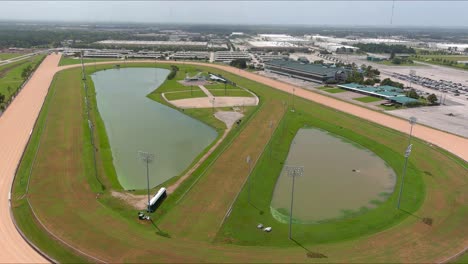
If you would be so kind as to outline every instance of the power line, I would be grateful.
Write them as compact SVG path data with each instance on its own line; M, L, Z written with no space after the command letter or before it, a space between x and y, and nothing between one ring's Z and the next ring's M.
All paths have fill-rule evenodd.
M390 24L392 25L393 24L393 20L394 10L395 0L393 0L392 3L391 17Z

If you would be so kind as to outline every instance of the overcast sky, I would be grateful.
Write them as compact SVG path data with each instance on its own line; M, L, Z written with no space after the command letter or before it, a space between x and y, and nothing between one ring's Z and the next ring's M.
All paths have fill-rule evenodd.
M296 2L276 1L259 1L255 2L241 1L161 1L157 2L141 1L38 1L31 2L23 1L0 1L0 20L26 20L61 21L116 22L190 23L235 24L291 24L314 25L361 25L390 26L390 21L393 1L300 1ZM394 26L449 26L468 27L468 1L395 1L393 21Z

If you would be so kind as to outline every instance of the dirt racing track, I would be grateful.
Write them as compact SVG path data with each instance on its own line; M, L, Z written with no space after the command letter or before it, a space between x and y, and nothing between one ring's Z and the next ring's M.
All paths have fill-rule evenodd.
M81 65L72 65L61 67L57 66L61 55L49 55L43 62L29 82L10 106L0 119L0 197L2 197L0 204L0 248L0 262L17 262L29 263L46 262L45 258L28 245L16 229L11 218L8 199L16 169L20 162L23 153L49 87L56 72L70 68L78 67ZM442 262L463 251L468 247L468 234L462 234L457 241L451 241L451 236L460 231L447 228L450 223L450 212L442 217L440 222L431 227L418 222L392 228L371 236L367 239L356 243L348 241L326 245L318 246L319 250L332 253L340 252L342 256L349 256L345 259L353 262L374 261L385 261L380 252L385 251L397 252L399 259L411 260L414 256L414 252L419 250L427 253L425 257L433 262ZM217 68L255 81L289 93L294 92L298 96L388 127L404 133L408 132L409 126L407 121L318 94L313 93L294 86L251 73L227 66L203 63L189 63L191 64ZM468 160L468 139L423 126L416 125L413 131L414 136L445 149L466 161ZM239 257L245 254L251 254L250 261L262 261L261 256L270 256L265 261L303 261L308 260L303 258L288 258L280 255L287 251L301 252L299 249L271 249L263 247L255 248L249 248L234 246L212 245L206 245L209 249L218 251L226 257L225 261L230 261L230 257ZM192 256L204 250L196 248L199 244L189 241L171 242L173 252L166 252L166 259L170 259L174 251L178 251L177 259L203 259ZM454 206L443 202L436 202L437 198L427 198L425 203L435 203L431 208L437 209ZM430 255L431 249L439 246L448 249L444 256L438 255ZM460 196L460 203L466 205L468 198L465 194ZM184 62L172 62L162 61L159 63L168 63L172 64ZM113 62L100 62L99 64L108 64ZM260 254L256 257L257 250ZM160 253L164 254L162 248Z

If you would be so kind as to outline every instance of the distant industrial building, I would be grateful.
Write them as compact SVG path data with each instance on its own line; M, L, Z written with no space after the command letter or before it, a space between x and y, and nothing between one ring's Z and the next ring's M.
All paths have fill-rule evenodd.
M308 81L323 83L329 81L342 81L346 80L347 76L349 70L344 68L330 67L318 64L306 64L295 61L274 60L265 62L265 71L288 76Z
M402 89L397 87L389 86L379 86L377 87L362 85L354 83L350 83L348 84L338 85L338 87L367 95L369 95L389 100L389 101L403 105L405 105L409 103L418 102L418 100L413 98L407 97Z
M172 59L196 59L205 60L209 59L209 52L197 52L193 51L195 52L177 52L172 55Z
M230 62L237 59L242 59L249 60L251 59L250 55L246 52L238 51L218 51L214 53L214 61L219 62Z
M142 47L151 46L168 47L177 46L186 47L203 48L207 48L207 42L197 41L196 42L192 41L151 41L131 40L102 40L104 41L100 41L96 42L96 43L104 45L123 46L138 46Z
M252 51L303 51L303 52L308 50L308 48L304 46L299 46L299 45L287 42L265 41L249 41L248 44L248 49Z

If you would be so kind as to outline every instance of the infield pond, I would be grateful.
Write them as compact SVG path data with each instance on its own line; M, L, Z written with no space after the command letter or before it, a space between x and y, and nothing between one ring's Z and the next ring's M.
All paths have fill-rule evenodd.
M91 75L95 87L98 110L104 122L111 147L113 158L113 163L120 183L124 189L146 189L146 164L138 157L138 151L145 151L155 154L154 161L149 165L150 177L150 186L153 187L173 177L181 174L204 149L216 139L217 133L213 128L176 110L154 101L145 96L161 85L169 74L169 70L153 68L124 68L99 71Z
M294 222L307 224L318 223L361 213L376 206L387 199L393 191L396 183L396 174L383 160L370 151L352 142L324 131L316 129L303 128L298 131L292 143L286 160L284 164L294 166L304 166L303 176L295 177L295 184L293 214ZM275 186L271 206L271 211L275 219L285 224L289 221L292 186L292 180L284 167Z

